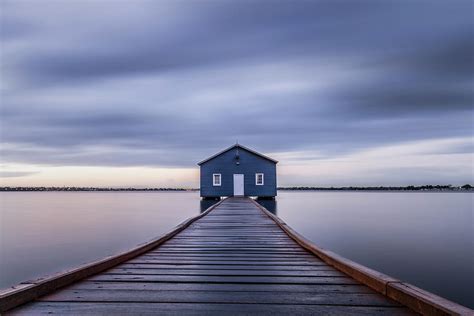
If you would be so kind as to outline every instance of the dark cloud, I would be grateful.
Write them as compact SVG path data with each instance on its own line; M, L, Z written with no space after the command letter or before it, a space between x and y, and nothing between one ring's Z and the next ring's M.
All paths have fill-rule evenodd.
M414 56L405 62L406 66L414 69L434 78L441 76L444 80L449 79L462 79L460 80L472 79L472 75L474 71L474 30L470 29L453 36L453 38L447 38L444 42L435 44L431 51L420 52L419 56Z
M227 2L204 1L196 2L169 1L63 3L48 0L41 6L22 1L1 1L2 79L3 83L0 136L3 143L2 159L8 162L40 163L58 165L102 165L193 166L195 162L236 140L266 152L282 152L300 150L316 150L326 157L408 141L470 137L473 132L473 79L472 2L455 0L449 3L433 1L263 1Z
M474 71L474 32L465 29L461 34L456 34L455 39L449 38L441 45L437 43L429 47L415 47L410 51L395 57L386 58L367 64L367 68L373 69L375 75L367 80L363 80L348 87L334 91L334 99L339 98L343 105L339 110L343 109L349 112L356 112L361 117L390 117L397 116L412 117L418 115L438 117L441 113L465 112L459 115L468 115L473 111L474 91L468 87L472 85L472 75Z
M418 0L405 6L389 1L384 6L374 1L340 2L323 1L315 2L271 1L232 3L199 2L185 5L179 2L172 3L163 1L156 3L146 1L135 5L118 4L124 11L130 6L138 16L112 15L110 19L88 18L68 20L68 16L62 16L61 6L40 11L36 28L30 32L35 42L27 53L20 53L14 70L23 80L32 84L59 83L67 81L90 80L112 76L162 72L206 66L210 64L224 64L244 62L249 59L294 58L319 54L323 57L335 54L342 56L389 54L402 48L427 41L420 36L431 38L434 32L446 33L465 23L461 18L470 18L470 14L461 10L470 4L459 2L450 9L460 20L459 25L451 25L443 20L446 16L446 9L438 4ZM98 2L95 7L92 2L85 5L72 5L77 12L99 17L105 14L100 10L113 9ZM19 11L18 26L9 17L5 23L9 37L28 22ZM171 16L161 14L167 6L175 7ZM428 19L423 23L418 20L423 16L414 15L410 10L426 15ZM43 23L42 18L56 19L56 23ZM121 18L127 19L126 27L119 27ZM36 43L36 39L40 40L42 28L45 42ZM145 9L155 13L144 14ZM416 34L417 28L424 34ZM400 17L408 18L401 23ZM409 27L414 28L414 32L409 32ZM141 6L143 10L135 10Z

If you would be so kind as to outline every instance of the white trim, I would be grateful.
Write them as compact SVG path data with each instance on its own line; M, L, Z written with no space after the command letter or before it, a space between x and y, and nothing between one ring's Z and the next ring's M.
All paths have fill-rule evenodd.
M214 173L213 176L213 186L221 186L222 181L222 177L220 173ZM220 181L216 181L216 176L218 176L218 180Z
M255 185L263 186L264 184L264 173L256 173L255 176ZM261 174L261 181L262 179L261 183L258 182L258 178Z

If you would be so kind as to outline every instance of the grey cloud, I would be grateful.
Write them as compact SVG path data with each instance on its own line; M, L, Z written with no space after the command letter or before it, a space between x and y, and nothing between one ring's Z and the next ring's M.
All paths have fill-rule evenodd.
M38 172L34 172L16 171L0 171L0 178L4 178L21 177L29 176L35 174L39 173Z
M474 30L470 29L454 36L454 38L447 38L444 42L435 44L433 48L428 47L426 51L414 56L406 61L400 61L400 63L426 74L433 76L432 78L438 78L435 76L442 76L443 78L468 80L472 78L472 74L474 71Z
M69 27L68 31L46 30L65 39L64 45L56 44L56 38L38 43L27 53L19 54L14 71L30 84L63 83L68 81L89 80L113 76L163 72L186 69L214 64L238 63L249 59L294 58L317 54L328 56L335 54L341 56L372 55L374 50L380 53L389 53L395 48L388 38L404 36L400 41L415 41L411 36L390 27L390 23L398 23L397 14L408 15L410 26L423 29L408 10L423 8L423 2L413 3L401 12L389 13L398 7L388 1L385 7L374 1L346 2L332 3L328 1L321 1L316 3L281 1L277 3L264 1L260 2L225 3L202 2L179 7L177 19L159 15L160 8L170 6L169 2L160 1L157 5L146 1L142 6L158 15L146 14L144 20L127 19L129 27L117 28L113 21L87 25L87 19L75 27L53 8L43 14L52 15ZM436 5L432 5L432 22L444 15ZM374 27L375 23L389 26L381 33ZM40 34L36 31L31 34L33 43ZM86 9L78 5L78 12ZM38 27L41 31L42 23L39 19ZM447 32L441 26L438 31ZM93 10L84 13L94 14ZM50 40L54 43L48 46ZM442 21L435 22L442 25Z
M40 8L20 2L3 1L2 5L2 78L7 84L2 94L0 138L2 142L17 145L1 151L5 161L60 165L167 166L193 166L195 162L236 140L266 152L301 150L318 150L325 157L406 141L472 136L472 88L473 57L471 2L455 1L448 4L431 1L417 1L402 3L398 1L308 1L181 2L148 1L137 3L116 2L113 6L99 2L76 3L69 9L58 3Z
M466 113L473 112L474 91L470 88L473 82L472 75L474 71L474 43L472 39L474 35L470 30L465 30L462 34L458 34L456 39L447 38L443 44L438 44L428 48L417 48L413 51L366 65L375 72L375 76L334 92L334 98L339 98L344 105L340 109L355 112L361 117L383 117L424 115L435 116L441 113L450 113L460 111Z

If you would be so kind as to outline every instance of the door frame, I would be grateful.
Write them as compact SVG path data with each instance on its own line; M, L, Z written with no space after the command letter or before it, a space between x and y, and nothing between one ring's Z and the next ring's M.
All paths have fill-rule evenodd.
M233 196L245 196L245 187L244 183L245 177L244 179L244 174L233 174ZM241 192L242 194L236 194L236 180L237 178L241 177ZM238 190L237 192L238 193Z

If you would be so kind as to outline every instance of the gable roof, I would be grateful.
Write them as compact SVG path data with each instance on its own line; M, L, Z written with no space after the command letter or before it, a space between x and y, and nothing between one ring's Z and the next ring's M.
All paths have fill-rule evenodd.
M276 164L278 161L257 152L244 146L239 144L235 144L227 148L222 151L215 154L206 159L199 162L198 165L201 165L217 157L218 156L235 148L239 148L247 151L260 157L270 161Z

